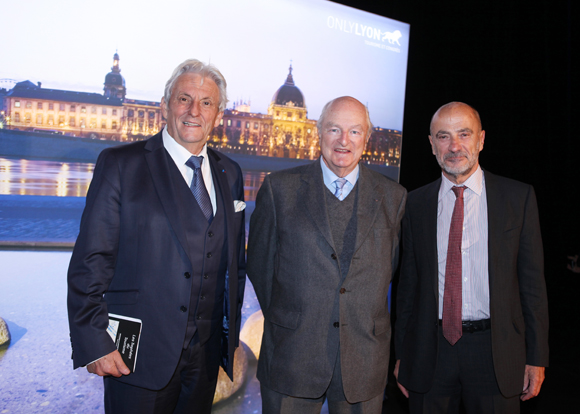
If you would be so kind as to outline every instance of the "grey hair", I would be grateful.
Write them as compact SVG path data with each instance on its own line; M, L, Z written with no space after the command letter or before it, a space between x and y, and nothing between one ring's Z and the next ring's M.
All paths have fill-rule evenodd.
M227 84L225 79L219 70L213 64L206 64L196 59L188 59L182 63L176 68L165 86L164 95L164 101L168 104L171 97L172 90L176 81L182 74L189 73L196 73L200 75L204 78L206 77L214 81L218 88L219 94L219 110L220 112L224 110L228 101L227 96Z
M366 118L368 127L366 139L372 134L373 129L373 125L370 119L370 115L367 107L357 100L351 97L343 96L344 97L339 97L332 100L325 104L323 108L320 116L317 122L317 127L319 136L321 136L324 123L327 113L334 102L347 98L352 99L356 101L362 105L365 109Z

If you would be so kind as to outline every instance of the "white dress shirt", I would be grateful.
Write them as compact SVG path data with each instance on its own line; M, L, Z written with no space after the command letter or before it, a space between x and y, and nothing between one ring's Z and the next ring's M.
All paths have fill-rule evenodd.
M175 141L168 132L166 126L162 132L163 144L166 149L178 168L189 188L193 179L193 170L185 164L193 154ZM207 142L197 156L203 156L203 160L201 167L202 176L211 201L214 217L217 211L216 194L215 187L212 178L211 169L207 153Z
M489 303L488 243L488 226L487 205L484 174L479 165L477 169L462 185L467 187L464 192L464 217L461 248L462 256L462 320L478 320L490 318ZM451 220L456 198L451 188L456 185L443 175L438 197L437 220L437 241L438 261L439 319L442 319L447 251Z

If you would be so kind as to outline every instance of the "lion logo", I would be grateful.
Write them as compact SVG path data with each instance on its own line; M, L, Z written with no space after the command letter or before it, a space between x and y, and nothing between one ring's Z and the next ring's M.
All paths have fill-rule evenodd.
M399 40L402 36L401 32L398 30L393 31L395 32L385 32L383 36L382 41L388 40L390 44L394 44L395 43L400 46Z

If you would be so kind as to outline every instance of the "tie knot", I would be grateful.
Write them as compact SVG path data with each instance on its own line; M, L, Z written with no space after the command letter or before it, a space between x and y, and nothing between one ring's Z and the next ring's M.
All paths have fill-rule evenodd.
M453 186L452 189L457 198L463 198L463 194L465 189L466 189L466 186Z
M203 156L191 156L186 163L186 165L195 170L201 168L201 165L203 161Z
M340 190L343 188L347 181L345 178L337 178L339 179L335 180L335 184L337 189Z

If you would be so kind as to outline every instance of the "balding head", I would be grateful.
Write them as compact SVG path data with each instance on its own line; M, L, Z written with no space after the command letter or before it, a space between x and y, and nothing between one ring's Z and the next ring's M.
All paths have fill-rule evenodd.
M433 153L442 169L444 176L456 184L462 184L477 169L479 153L483 148L485 133L481 128L481 123L479 115L475 109L468 105L460 102L451 102L439 108L433 116L431 121L429 138Z
M359 107L365 111L366 126L366 130L367 140L371 133L372 133L373 125L370 119L368 108L355 98L348 96L343 96L334 99L325 104L323 108L320 116L317 122L317 126L318 132L321 137L321 129L323 125L328 112L335 103L338 104L342 102L351 102L355 106Z
M433 124L435 119L442 115L458 110L463 109L472 113L472 116L476 119L479 126L479 130L483 129L482 128L480 116L477 110L476 110L471 106L467 104L460 102L451 102L442 106L436 111L432 117L430 125L430 132L433 136L433 129L432 131Z
M359 101L351 97L345 96L333 100L326 104L317 124L321 150L323 160L328 168L339 177L344 177L354 170L362 155L364 148L372 130L367 108Z

